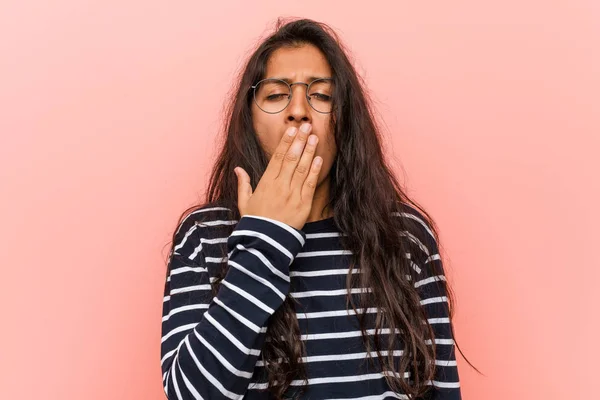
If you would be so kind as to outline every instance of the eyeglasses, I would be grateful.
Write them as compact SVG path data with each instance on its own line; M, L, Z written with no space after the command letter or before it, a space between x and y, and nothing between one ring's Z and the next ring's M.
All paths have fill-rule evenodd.
M284 110L290 103L293 95L292 86L299 84L306 86L306 98L311 107L316 111L320 113L331 113L334 87L334 83L332 78L320 78L315 80L308 84L303 82L295 82L290 84L283 80L274 78L268 78L260 81L256 84L252 86L254 100L257 106L263 111L270 114L275 114Z

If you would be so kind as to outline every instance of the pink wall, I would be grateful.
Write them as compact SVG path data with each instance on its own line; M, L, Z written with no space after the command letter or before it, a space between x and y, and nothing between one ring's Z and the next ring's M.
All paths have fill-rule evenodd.
M237 65L268 23L279 15L305 16L328 22L338 29L356 56L387 126L388 148L405 169L411 191L437 218L448 258L448 267L459 299L455 325L463 348L488 377L480 377L460 362L464 399L578 399L595 397L588 393L599 356L596 338L599 330L597 290L600 265L597 228L600 218L600 161L600 8L595 0L459 2L369 1L359 9L322 1L245 3L185 1L15 1L0 4L0 156L3 275L0 383L3 399L162 399L159 368L160 311L164 274L163 249L179 213L201 193L211 159L219 111Z

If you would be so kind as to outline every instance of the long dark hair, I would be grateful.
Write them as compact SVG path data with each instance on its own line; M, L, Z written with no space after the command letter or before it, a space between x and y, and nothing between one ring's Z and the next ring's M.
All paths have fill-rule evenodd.
M370 340L365 330L367 313L357 313L367 353L375 349L380 364L384 370L398 372L397 377L386 374L386 379L393 390L415 397L422 395L427 389L426 383L434 378L435 343L433 332L423 311L418 293L408 277L414 276L414 271L405 255L409 253L416 254L414 243L406 238L405 232L419 232L418 223L408 218L390 218L399 210L399 204L409 204L419 210L437 240L438 235L434 222L421 206L406 195L384 159L380 135L368 95L336 33L327 25L307 19L288 21L279 19L274 32L263 41L249 58L238 79L224 113L223 145L212 170L204 203L185 210L179 223L191 212L209 204L215 204L229 209L232 220L241 218L237 207L237 181L233 171L236 166L242 166L251 177L251 183L254 189L269 163L254 132L251 114L252 94L249 88L265 76L267 62L275 50L284 47L297 47L307 44L314 45L323 53L332 69L335 82L334 111L331 120L338 151L331 170L331 188L329 206L333 212L335 224L342 233L342 245L353 253L352 266L360 266L361 274L348 274L348 288L356 287L371 288L371 293L360 294L357 305L349 290L347 305L353 308L377 307L375 336ZM271 394L279 400L290 386L292 380L307 377L302 360L304 349L293 299L289 294L283 304L270 319L262 354ZM393 351L398 344L398 336L391 334L386 341L377 332L385 328L398 333L404 352L399 362L394 362ZM451 315L453 308L453 295L446 281L439 281L446 289ZM225 264L214 284L215 293L228 268ZM410 372L410 379L405 378L405 372ZM388 357L380 354L387 349Z

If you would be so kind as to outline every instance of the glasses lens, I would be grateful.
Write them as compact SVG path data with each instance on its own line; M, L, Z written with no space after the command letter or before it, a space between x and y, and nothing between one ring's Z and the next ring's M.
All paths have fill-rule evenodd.
M317 111L323 113L330 113L332 109L334 86L333 80L328 79L320 79L312 82L312 84L307 88L307 95L311 106Z
M260 82L254 89L254 99L259 108L268 113L277 113L286 108L291 98L290 87L283 81L275 79L268 79Z

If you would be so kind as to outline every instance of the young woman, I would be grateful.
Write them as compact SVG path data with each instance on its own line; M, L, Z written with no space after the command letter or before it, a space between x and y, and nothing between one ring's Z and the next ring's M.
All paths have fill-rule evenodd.
M169 399L391 399L461 399L451 320L451 298L438 252L436 230L427 213L408 198L384 160L379 134L364 89L337 36L328 26L307 19L283 24L256 49L243 69L227 114L224 143L210 179L206 202L183 213L174 236L165 284L161 350L164 389Z

